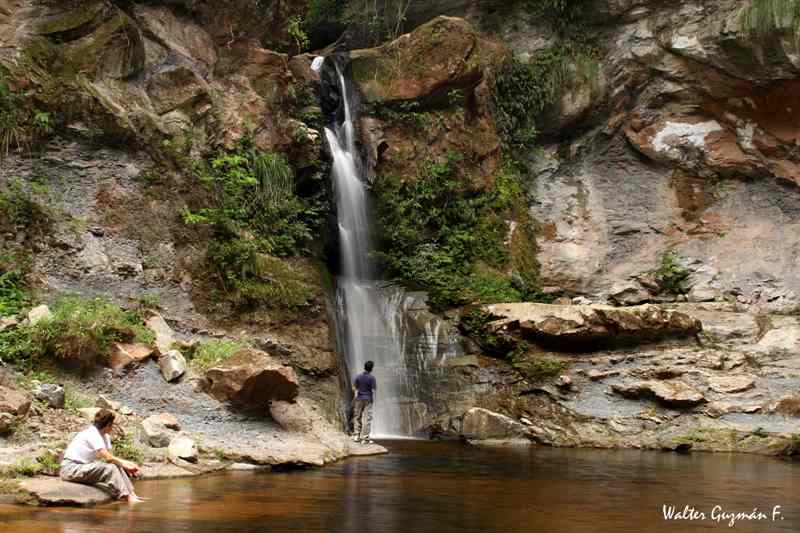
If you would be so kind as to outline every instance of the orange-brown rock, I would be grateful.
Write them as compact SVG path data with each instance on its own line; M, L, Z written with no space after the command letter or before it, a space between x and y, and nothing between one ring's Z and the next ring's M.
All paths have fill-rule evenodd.
M154 353L154 349L144 344L136 344L114 343L109 362L109 366L116 372L126 368L134 364L139 363L147 359Z
M219 366L209 369L202 384L204 390L219 400L228 402L243 409L266 409L271 400L293 402L298 394L299 385L297 377L293 369L278 363L266 353L253 349L242 349Z
M382 47L353 51L351 64L352 77L362 91L367 102L383 102L409 100L444 95L451 89L472 89L480 83L487 69L498 68L505 55L505 48L501 45L481 38L473 27L463 19L448 17L438 17L428 23Z

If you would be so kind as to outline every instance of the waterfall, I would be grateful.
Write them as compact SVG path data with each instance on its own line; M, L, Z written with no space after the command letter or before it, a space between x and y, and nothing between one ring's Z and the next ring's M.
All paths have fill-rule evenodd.
M418 433L424 424L428 410L425 382L436 373L432 366L460 348L446 340L444 349L440 348L440 339L444 338L441 321L429 313L417 294L408 293L381 280L370 256L373 249L369 195L355 136L359 109L358 96L335 58L327 58L325 64L331 63L336 77L334 90L338 95L336 119L324 130L333 160L332 175L335 193L341 262L341 271L336 280L336 307L340 346L344 352L349 389L356 374L362 371L366 361L373 360L377 384L372 435L376 437L407 437ZM410 317L421 307L425 309L426 319L421 322ZM315 60L314 67L321 70L324 63Z

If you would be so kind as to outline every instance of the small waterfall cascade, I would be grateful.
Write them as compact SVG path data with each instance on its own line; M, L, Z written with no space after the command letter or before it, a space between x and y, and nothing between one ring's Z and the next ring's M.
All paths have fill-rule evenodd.
M356 142L356 129L359 107L358 96L336 58L326 58L324 63L317 58L312 66L316 69L335 69L335 89L338 94L338 107L335 120L324 130L333 160L332 176L336 203L341 270L336 279L336 318L340 347L343 351L349 388L354 378L369 359L375 362L374 373L377 383L372 435L381 438L409 437L419 433L428 412L424 383L431 367L441 358L458 351L457 346L440 348L441 322L428 313L432 319L410 332L408 325L411 310L420 307L420 298L381 280L370 255L373 248L371 231L372 223L369 193L362 160Z

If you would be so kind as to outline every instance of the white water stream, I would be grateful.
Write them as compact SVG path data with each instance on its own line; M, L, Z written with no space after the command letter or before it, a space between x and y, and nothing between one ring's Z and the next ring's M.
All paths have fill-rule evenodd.
M420 429L428 410L423 382L432 376L433 366L454 353L455 345L451 345L440 320L426 311L422 320L417 318L419 309L425 309L418 296L382 282L369 255L372 250L370 204L355 136L359 101L336 60L331 60L335 66L343 110L343 119L325 130L333 160L333 179L336 199L342 268L336 283L337 289L336 300L340 335L345 354L349 383L362 370L366 361L371 360L375 363L373 372L377 381L372 436L380 438L412 437ZM315 67L322 69L322 64L315 61ZM440 348L440 338L444 340L444 347Z

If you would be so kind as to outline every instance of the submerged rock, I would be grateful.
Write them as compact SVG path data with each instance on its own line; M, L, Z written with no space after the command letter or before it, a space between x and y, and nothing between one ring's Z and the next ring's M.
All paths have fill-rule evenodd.
M219 367L209 369L202 384L203 389L221 401L227 401L245 409L266 409L271 400L294 402L297 396L300 385L293 369L275 362L268 354L255 349L245 349L238 352Z

